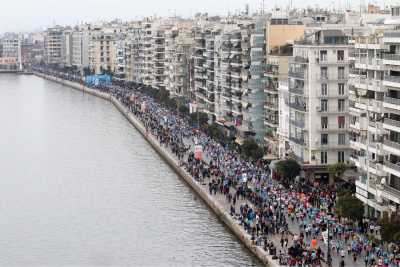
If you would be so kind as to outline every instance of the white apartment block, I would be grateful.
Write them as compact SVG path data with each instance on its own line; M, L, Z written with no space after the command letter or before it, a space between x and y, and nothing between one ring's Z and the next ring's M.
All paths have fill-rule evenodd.
M18 58L18 52L20 45L20 37L18 34L14 34L10 33L5 35L1 42L2 44L2 57L14 58Z
M72 37L73 31L70 29L66 30L65 29L63 33L62 48L62 65L65 67L70 67L72 66L73 52L73 41Z
M218 47L217 42L219 31L217 27L214 31L213 27L205 26L207 27L200 27L196 29L194 38L195 40L193 60L194 75L193 76L194 83L193 84L193 91L195 94L195 98L202 112L208 113L210 118L215 121L217 116L215 100L217 87L220 91L223 86L218 87L217 74L218 59L217 52Z
M315 178L327 181L329 174L326 170L326 165L348 161L350 152L348 133L348 87L347 82L349 70L349 64L348 55L350 47L346 36L341 30L320 30L313 33L311 38L295 44L293 50L293 57L289 67L290 121L289 146L288 154L295 156L305 168L311 169Z
M89 51L90 31L87 29L77 29L72 32L72 60L71 64L76 67L81 71L85 68L89 67Z
M187 26L178 24L166 31L165 52L165 89L170 92L171 96L185 97L189 98L190 80L190 60L193 52L194 40L194 33L190 25Z
M355 62L354 69L351 74L350 101L349 115L351 120L350 129L350 142L353 152L350 158L356 167L360 175L356 181L356 196L366 204L368 214L374 216L380 216L385 212L391 214L400 212L400 78L400 32L395 30L395 25L382 25L365 31L364 35L358 36L355 40L353 57Z
M196 101L204 112L209 114L211 120L235 126L239 138L255 137L261 143L264 137L264 89L265 53L265 18L261 19L240 21L234 23L217 25L197 29L195 36L194 71L194 91L196 95Z

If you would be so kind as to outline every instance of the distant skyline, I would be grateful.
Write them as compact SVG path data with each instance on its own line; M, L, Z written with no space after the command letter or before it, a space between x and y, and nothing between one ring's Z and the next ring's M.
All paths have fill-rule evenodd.
M2 0L1 6L0 27L0 33L41 30L54 24L67 25L74 25L83 22L94 22L104 20L111 20L117 18L124 20L133 20L152 15L165 16L173 16L174 14L187 17L193 15L198 12L207 12L211 15L225 15L229 12L234 12L238 10L244 10L246 4L250 4L250 11L253 12L260 9L262 5L262 0L140 0L40 0ZM318 5L323 8L331 8L334 6L337 8L343 8L347 7L349 2L353 5L358 5L360 1L342 0L329 1L311 0L292 0L293 7L303 8L309 6L314 7ZM291 0L265 0L265 9L269 10L274 7L287 7ZM400 1L382 0L373 1L363 0L359 0L366 5L369 2L382 5L400 4Z

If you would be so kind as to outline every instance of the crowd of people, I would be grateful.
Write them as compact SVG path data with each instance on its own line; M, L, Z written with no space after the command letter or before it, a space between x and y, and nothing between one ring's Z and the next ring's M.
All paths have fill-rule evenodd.
M160 104L147 94L140 85L120 83L115 83L107 85L93 85L92 88L111 94L130 110L143 124L148 134L152 135L178 159L181 165L193 178L206 187L210 195L218 195L225 198L225 203L231 215L244 229L255 246L260 246L281 265L296 266L320 266L322 262L345 266L400 266L400 252L397 246L386 247L368 237L372 235L379 236L379 227L374 220L365 220L355 223L336 217L333 213L336 197L335 191L330 188L321 187L304 190L304 184L295 183L286 188L273 178L268 163L261 160L254 162L247 161L236 151L215 141L197 127L192 127L188 122L187 116ZM47 71L47 74L81 82L79 77L57 72ZM195 145L202 147L202 155L199 159L194 150ZM330 243L330 259L327 253L327 239Z

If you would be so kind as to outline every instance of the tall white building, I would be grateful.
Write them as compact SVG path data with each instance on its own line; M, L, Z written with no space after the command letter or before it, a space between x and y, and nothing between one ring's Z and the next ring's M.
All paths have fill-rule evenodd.
M353 150L350 160L357 166L359 174L356 184L356 196L365 203L367 213L372 216L382 216L383 213L400 214L400 74L400 32L395 30L396 25L385 24L366 29L363 35L357 36L355 40L353 57L355 62L354 69L351 74L350 87L350 144Z
M350 47L348 43L348 38L341 30L319 30L313 33L310 38L295 44L293 50L293 57L289 69L290 118L289 149L290 153L297 158L310 173L314 173L314 178L327 181L330 176L325 166L339 162L348 162L350 151L348 133L348 87L347 83L349 70L349 64L348 55Z
M90 34L90 30L86 27L87 28L84 27L76 29L72 32L72 66L78 67L77 68L82 71L85 68L89 67L89 48Z

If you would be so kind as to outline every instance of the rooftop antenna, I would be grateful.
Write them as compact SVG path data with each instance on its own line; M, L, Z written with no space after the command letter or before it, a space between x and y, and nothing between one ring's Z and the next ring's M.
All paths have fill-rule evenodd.
M264 15L265 9L265 0L262 0L262 15Z

